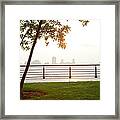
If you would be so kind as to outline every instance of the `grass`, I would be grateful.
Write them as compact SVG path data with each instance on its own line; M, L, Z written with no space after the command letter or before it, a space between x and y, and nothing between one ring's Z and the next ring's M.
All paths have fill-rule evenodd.
M100 81L81 81L79 82L55 82L39 83L25 83L24 86L24 98L22 99L37 100L99 100L100 98Z

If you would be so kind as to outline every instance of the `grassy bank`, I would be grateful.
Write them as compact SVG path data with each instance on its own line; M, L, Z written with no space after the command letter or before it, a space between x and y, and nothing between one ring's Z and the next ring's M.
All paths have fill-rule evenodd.
M24 99L37 100L99 100L100 98L100 81L81 81L79 82L69 82L71 83L65 82L57 82L41 83L25 83L24 86Z

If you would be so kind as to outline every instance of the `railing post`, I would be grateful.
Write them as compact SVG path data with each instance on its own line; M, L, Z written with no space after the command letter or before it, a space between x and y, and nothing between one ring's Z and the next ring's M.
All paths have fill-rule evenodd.
M45 79L45 67L43 65L43 79Z
M69 78L71 78L71 67L69 67Z
M95 78L97 78L97 67L95 65Z

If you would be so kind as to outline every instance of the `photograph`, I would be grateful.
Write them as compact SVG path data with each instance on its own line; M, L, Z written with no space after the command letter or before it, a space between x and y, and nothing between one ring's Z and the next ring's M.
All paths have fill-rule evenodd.
M3 78L2 84L4 98L3 102L4 106L3 107L5 118L13 118L38 119L69 118L77 119L82 118L98 119L115 117L117 114L117 101L118 77L117 72L118 38L118 6L112 2L108 3L90 2L82 3L76 1L73 5L73 2L59 3L49 2L24 2L4 2L3 7L3 17L2 21L3 33L2 31L3 43L5 60L4 61L5 67L3 68L5 72ZM12 12L14 15L11 17Z
M50 20L48 19L44 20L26 19L21 19L19 23L20 23L20 46L19 44L20 50L20 100L100 100L100 51L101 29L101 21L98 19L56 19Z

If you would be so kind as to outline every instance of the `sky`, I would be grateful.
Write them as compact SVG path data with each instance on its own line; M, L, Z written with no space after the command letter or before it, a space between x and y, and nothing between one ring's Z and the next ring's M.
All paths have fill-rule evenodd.
M53 56L56 57L57 63L60 63L62 58L63 60L64 58L64 62L72 62L72 59L74 59L76 64L95 64L100 63L100 26L100 20L98 19L89 19L90 22L89 22L87 26L82 27L82 25L79 21L75 19L76 20L70 20L66 23L71 27L71 31L66 35L66 39L67 45L66 49L64 49L58 48L57 43L50 41L49 45L46 48L46 46L43 39L38 40L33 53L32 60L30 61L38 60L43 64L47 62L50 64L52 63L52 58ZM25 51L20 48L20 64L24 64L28 59L28 58L30 51ZM66 24L65 22L65 20L60 21Z

